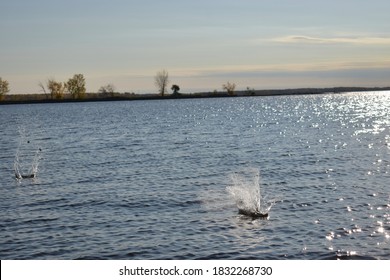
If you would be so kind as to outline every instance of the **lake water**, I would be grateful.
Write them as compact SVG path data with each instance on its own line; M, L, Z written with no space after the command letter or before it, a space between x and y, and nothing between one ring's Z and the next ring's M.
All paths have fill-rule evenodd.
M390 91L333 95L256 97L87 103L10 105L0 107L0 259L337 259L390 259ZM231 196L231 190L260 189L263 205L271 206L268 218L258 219L239 214L237 197ZM36 178L16 180L14 166L23 175L36 171ZM253 199L258 201L259 192L254 191Z

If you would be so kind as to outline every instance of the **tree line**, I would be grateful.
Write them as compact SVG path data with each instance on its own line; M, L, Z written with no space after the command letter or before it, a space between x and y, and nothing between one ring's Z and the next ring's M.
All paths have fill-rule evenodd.
M50 99L63 99L65 94L69 94L72 98L77 99L84 99L86 92L86 82L83 74L76 74L66 82L59 82L52 78L48 79L45 86L42 82L39 82L39 86L46 95L50 95Z
M158 89L159 93L163 96L165 95L169 82L169 75L167 71L163 70L156 73L155 78L155 84ZM226 91L228 95L233 96L235 92L236 85L235 83L231 83L228 81L227 83L222 85L222 89ZM180 88L177 84L173 84L171 88L172 92L173 91L172 95L176 96L180 95L179 90L180 92Z
M86 81L83 74L76 74L65 82L61 82L57 81L53 78L49 78L45 83L39 82L38 86L47 97L47 99L63 99L65 95L67 95L74 99L84 99L86 95ZM168 73L165 69L156 73L154 77L154 81L159 93L163 97L167 92L168 86L170 82ZM114 97L115 91L115 87L112 83L99 87L98 93L103 96L110 97ZM2 100L6 94L10 91L9 82L0 78L0 100ZM222 85L222 89L226 91L230 95L234 95L236 84L228 82ZM180 96L180 86L174 83L171 87L173 97L174 96Z
M9 88L9 82L5 80L3 80L0 76L0 102L3 99L4 95L8 93L10 91Z

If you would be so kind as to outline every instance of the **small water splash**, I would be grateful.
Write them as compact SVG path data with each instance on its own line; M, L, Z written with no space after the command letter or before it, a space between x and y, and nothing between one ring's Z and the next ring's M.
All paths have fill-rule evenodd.
M14 164L14 168L15 176L18 181L22 179L31 178L36 178L39 170L39 165L41 158L41 153L42 149L39 147L33 147L33 146L28 139L27 135L24 128L19 128L19 133L20 135L18 147L15 155Z
M260 171L251 169L253 170L246 171L239 173L233 173L231 176L231 180L232 184L226 188L228 192L234 200L240 214L256 218L267 217L269 212L273 205L278 201L275 199L268 200L267 197L261 194Z

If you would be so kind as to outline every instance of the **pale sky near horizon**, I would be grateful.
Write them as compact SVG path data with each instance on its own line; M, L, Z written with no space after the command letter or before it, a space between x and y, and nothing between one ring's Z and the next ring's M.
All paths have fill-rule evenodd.
M169 73L171 84L178 84L183 92L222 90L222 84L228 81L236 83L239 90L248 87L259 89L278 88L351 86L390 86L390 1L386 0L321 0L174 0L112 0L108 1L92 0L18 0L8 1L0 0L0 77L10 82L11 93L40 93L39 83L51 78L64 82L76 73L83 73L86 79L88 92L95 92L103 85L113 83L119 92L155 93L154 79L155 73L165 68Z

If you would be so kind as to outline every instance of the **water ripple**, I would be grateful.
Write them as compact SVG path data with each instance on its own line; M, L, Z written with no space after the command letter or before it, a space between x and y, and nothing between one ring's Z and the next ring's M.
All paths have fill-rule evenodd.
M124 102L47 104L4 106L0 112L2 136L0 140L0 184L2 194L0 200L0 258L5 259L388 259L390 254L390 197L388 189L390 166L389 96L379 93L351 94L338 95L300 96ZM253 169L260 172L261 195L267 201L275 201L267 219L255 219L238 214L236 203L227 190L231 183L231 174L247 173L250 183ZM30 146L43 149L36 180L14 180L13 167L16 154L29 164ZM24 127L23 147L19 146L20 134L14 127Z

